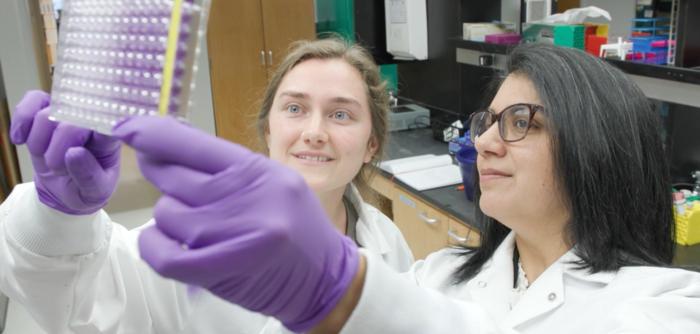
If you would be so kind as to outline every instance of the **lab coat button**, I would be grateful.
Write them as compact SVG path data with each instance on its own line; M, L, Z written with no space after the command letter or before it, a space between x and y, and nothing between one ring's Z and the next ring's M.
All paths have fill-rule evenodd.
M487 283L483 281L479 281L478 284L479 287L481 288L485 288L487 285Z
M555 300L557 296L556 295L555 293L551 293L548 295L548 299L550 302Z

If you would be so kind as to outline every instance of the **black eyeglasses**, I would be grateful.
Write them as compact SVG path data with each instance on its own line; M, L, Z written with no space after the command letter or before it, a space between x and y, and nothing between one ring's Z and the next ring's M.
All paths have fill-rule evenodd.
M501 113L497 114L490 110L484 110L478 111L472 114L469 119L470 139L474 143L476 139L491 127L494 123L499 122L499 134L502 140L506 142L515 142L523 139L532 125L532 120L536 112L544 110L543 105L520 103L506 107Z

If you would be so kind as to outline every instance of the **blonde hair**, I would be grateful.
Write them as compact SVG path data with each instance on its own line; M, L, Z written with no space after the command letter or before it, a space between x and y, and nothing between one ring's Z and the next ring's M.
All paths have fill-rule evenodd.
M383 155L387 134L387 116L389 109L389 97L386 87L386 81L382 80L378 68L371 55L362 47L356 44L351 44L336 37L311 41L299 41L291 44L290 51L275 71L266 88L256 123L259 137L263 144L264 150L268 154L268 149L265 139L266 134L269 130L269 115L276 93L283 78L297 65L307 60L314 59L340 59L345 61L359 72L365 84L372 124L371 137L377 143L377 150L369 163L365 163L353 180L356 187L364 194L368 193L371 178L377 170L376 166L381 159Z

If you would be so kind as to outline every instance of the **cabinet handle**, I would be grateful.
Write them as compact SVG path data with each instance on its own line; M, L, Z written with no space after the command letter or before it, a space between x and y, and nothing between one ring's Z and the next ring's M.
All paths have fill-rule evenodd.
M464 243L468 241L469 239L469 235L468 233L466 237L463 237L459 236L456 232L455 233L451 227L449 228L448 229L448 236L453 240L460 243Z
M268 50L268 64L271 65L273 64L273 54L271 50Z
M261 49L260 54L261 65L264 66L266 65L265 60L265 53L263 49L262 51Z
M428 214L421 212L423 213L419 213L419 218L429 225L435 225L439 220L435 218L431 218L426 215Z

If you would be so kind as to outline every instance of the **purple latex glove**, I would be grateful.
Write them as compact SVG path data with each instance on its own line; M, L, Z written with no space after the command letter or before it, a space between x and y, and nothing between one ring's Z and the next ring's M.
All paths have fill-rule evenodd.
M40 201L48 206L67 214L80 215L93 213L104 207L115 189L119 174L120 141L83 128L49 120L50 95L40 91L29 91L17 105L11 121L10 138L15 145L26 144L31 156L34 172L34 180Z
M113 134L137 150L141 172L164 194L154 208L155 226L142 232L138 243L142 258L161 275L204 288L224 299L254 311L277 317L291 330L303 331L313 327L331 311L344 294L358 268L359 256L354 243L333 228L317 198L299 174L268 158L180 123L173 119L153 116L132 118L114 128Z

